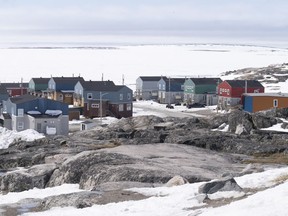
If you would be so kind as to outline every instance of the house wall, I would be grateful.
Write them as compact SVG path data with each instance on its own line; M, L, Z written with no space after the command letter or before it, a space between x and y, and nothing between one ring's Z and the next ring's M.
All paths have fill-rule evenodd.
M10 96L12 97L24 95L28 93L28 89L26 88L8 88L7 86L7 90Z
M53 118L35 118L31 116L27 115L27 121L26 121L29 128L33 129L40 133L47 134L47 127L56 128L56 134L59 135L68 135L69 127L69 119L67 115L61 115L57 117Z
M113 113L114 117L119 118L119 119L123 117L123 118L132 117L133 113L133 103L127 103L125 104L109 104L109 111ZM120 111L119 109L121 105L123 105L123 111ZM131 110L127 110L128 106L132 107L131 108Z
M268 96L245 96L244 99L244 110L250 112L256 112L264 110L268 110L274 108L287 108L288 106L288 98L284 97ZM274 100L278 100L278 106L276 107L274 107Z
M158 91L159 87L158 86L158 81L142 81L142 79L138 78L136 81L136 95L137 99L149 100L153 99L157 99L158 97Z
M101 115L100 105L100 101L98 100L90 100L84 104L83 115L83 116L87 118L91 118L100 117ZM107 111L109 108L108 101L102 101L102 117L107 115ZM100 107L94 108L92 107L93 104L96 104Z

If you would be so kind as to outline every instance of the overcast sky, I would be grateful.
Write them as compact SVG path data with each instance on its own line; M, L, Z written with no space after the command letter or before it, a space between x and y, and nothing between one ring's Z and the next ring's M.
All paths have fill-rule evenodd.
M47 40L51 38L57 39L69 37L75 40L87 37L92 38L101 35L110 35L112 40L118 37L129 36L148 36L174 37L237 38L248 38L269 39L273 40L284 39L288 36L288 16L287 14L288 4L287 0L193 0L74 0L0 0L0 42L11 41L20 41L30 39L40 38Z

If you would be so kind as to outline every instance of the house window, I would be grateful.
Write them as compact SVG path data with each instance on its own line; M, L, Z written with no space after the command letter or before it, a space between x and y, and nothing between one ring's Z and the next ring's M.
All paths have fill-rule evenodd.
M68 97L72 97L72 94L67 94L64 96Z
M162 87L164 87L161 89L165 90L165 84L164 83Z
M128 93L127 95L127 99L130 100L131 100L131 93Z
M127 111L131 111L132 109L132 105L131 104L127 104L126 107Z
M273 102L273 107L278 107L278 99L274 99Z
M123 104L119 104L119 109L120 113L122 111L124 111L124 105Z
M63 98L63 94L59 94L59 99L62 100Z
M18 109L18 115L19 117L23 117L24 113L24 109Z
M92 99L92 93L87 93L87 99Z
M24 128L24 122L19 121L17 126L18 130L23 130Z
M91 108L99 108L99 104L91 104Z
M118 99L123 100L123 94L121 92L120 97L120 98Z
M161 90L161 84L159 82L159 90Z

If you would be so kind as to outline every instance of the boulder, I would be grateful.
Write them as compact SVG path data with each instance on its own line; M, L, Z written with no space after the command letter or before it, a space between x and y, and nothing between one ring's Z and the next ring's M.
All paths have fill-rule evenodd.
M1 191L12 192L20 192L26 190L33 189L34 187L41 188L45 188L45 187L51 176L53 172L56 168L56 164L45 164L43 165L35 165L28 169L23 169L7 172L4 174L0 176L0 185Z
M252 115L252 121L255 127L256 128L258 129L271 127L272 126L276 124L277 124L277 119L273 117L266 116L260 113L256 113Z
M175 176L166 183L166 186L169 187L183 185L187 183L189 183L188 180L178 175L176 176Z
M212 194L221 191L242 191L242 189L237 183L234 178L225 178L225 179L209 182L204 184L199 187L198 191L199 193L208 194Z

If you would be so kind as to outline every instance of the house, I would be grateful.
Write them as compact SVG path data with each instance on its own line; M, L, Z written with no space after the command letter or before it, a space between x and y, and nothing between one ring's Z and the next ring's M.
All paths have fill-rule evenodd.
M12 97L3 103L3 111L1 115L1 119L2 125L8 129L18 131L22 131L28 129L33 129L41 133L50 135L54 134L63 135L67 135L69 130L68 109L68 105L64 103L40 97L38 97L27 94L22 96Z
M288 106L288 94L278 93L248 93L243 95L243 110L252 113L260 111L267 110L275 108L287 108Z
M241 100L244 93L264 93L264 88L262 84L259 81L255 80L226 80L222 82L221 82L218 87L218 97L219 97L218 101L218 105L220 109L226 109L226 108L240 104L242 104L242 100Z
M184 86L185 78L169 78L163 77L159 80L158 85L158 99L159 103L169 104L174 103L179 103L183 101L184 93Z
M106 116L113 116L117 118L127 117L131 117L133 112L132 101L133 100L132 95L133 93L131 89L126 86L122 85L116 85L111 81L87 81L83 82L79 82L75 85L74 102L74 106L83 106L83 114L86 118L90 118Z
M210 105L216 105L218 102L217 88L219 83L223 81L219 78L189 78L185 80L184 87L184 102L188 104L192 104L196 103Z
M9 97L9 95L7 91L6 87L4 87L4 86L0 84L0 108L2 108L3 102L3 100L7 100Z
M29 81L29 85L28 90L29 94L36 96L43 97L48 97L47 92L48 87L48 83L50 79L51 78L45 78L39 77L41 78L33 78Z
M159 89L158 82L159 82L161 78L165 78L167 77L159 76L141 76L137 78L136 83L136 99L141 100L157 100L158 98L158 93Z
M54 100L66 103L70 105L73 105L73 100L74 88L78 81L79 82L84 82L84 79L81 77L51 77L48 83L48 98Z
M7 91L10 97L20 96L23 95L27 94L28 90L28 83L1 83L0 85L6 88Z

